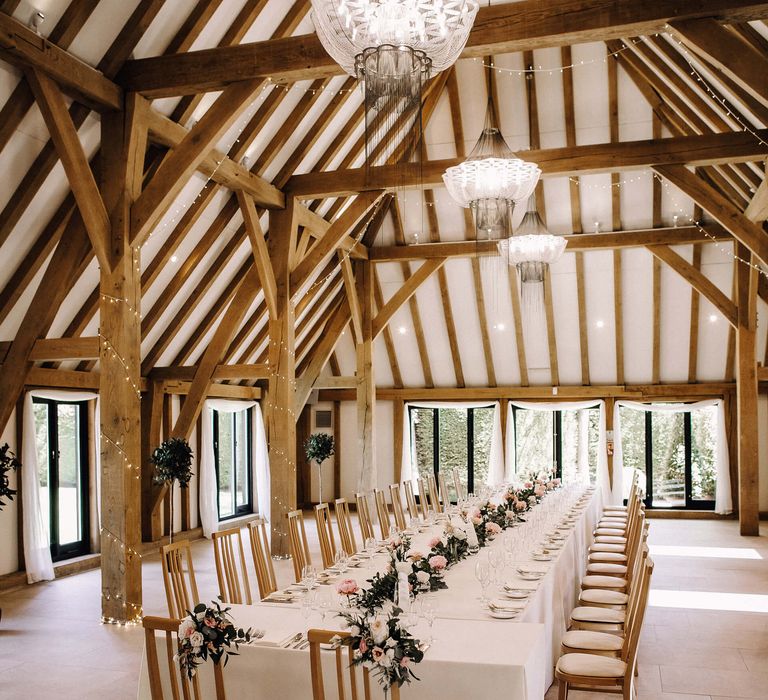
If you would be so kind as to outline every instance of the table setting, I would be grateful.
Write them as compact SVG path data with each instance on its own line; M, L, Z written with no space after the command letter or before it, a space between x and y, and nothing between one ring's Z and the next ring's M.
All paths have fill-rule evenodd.
M351 557L339 552L327 570L305 567L299 582L277 591L255 605L230 605L229 612L238 627L252 630L250 640L239 645L237 662L227 665L227 691L236 697L269 698L278 693L283 697L311 697L306 631L311 628L351 630L355 652L365 666L381 673L380 691L397 682L404 698L447 698L477 692L478 687L504 688L506 698L540 700L552 681L554 665L570 611L576 602L586 548L601 507L599 492L582 486L561 486L533 480L518 488L508 487L492 494L469 497L422 521L409 523L409 527L384 541L367 540L361 552ZM386 642L399 663L371 657L377 648L377 620L383 616L399 636ZM141 685L138 698L149 698L148 689ZM202 667L200 680L204 683L207 669Z

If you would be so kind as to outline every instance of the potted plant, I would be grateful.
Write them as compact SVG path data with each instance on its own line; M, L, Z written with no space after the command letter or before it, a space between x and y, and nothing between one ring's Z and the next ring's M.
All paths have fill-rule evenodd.
M10 488L9 471L15 471L22 466L13 452L11 452L7 443L0 447L0 511L7 503L2 499L7 498L10 502L17 493L15 489ZM2 616L2 609L0 609L0 620Z
M314 462L318 465L319 479L319 502L323 503L322 488L322 463L334 454L334 437L325 433L319 432L310 435L304 445L306 457L310 464Z
M170 489L170 500L171 508L170 512L169 541L172 542L173 528L173 490L174 482L178 481L182 488L187 488L192 475L191 465L193 454L189 443L182 438L171 438L161 443L154 451L150 459L155 466L154 483L159 484L168 484Z

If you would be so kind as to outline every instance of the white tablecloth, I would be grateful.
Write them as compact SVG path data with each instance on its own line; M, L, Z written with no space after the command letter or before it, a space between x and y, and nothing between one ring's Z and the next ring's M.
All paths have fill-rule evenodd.
M585 553L601 508L600 492L595 492L556 558L549 563L537 562L534 567L548 571L540 582L523 582L508 568L506 578L517 586L535 589L521 614L515 620L495 620L490 618L477 598L480 590L473 571L478 556L487 556L482 552L453 566L446 576L447 589L432 594L439 610L433 631L434 640L415 672L420 679L403 689L403 698L447 700L451 698L486 697L501 693L506 700L541 700L553 679L553 668L559 654L560 643L570 612L578 598L579 582L585 563ZM277 697L300 700L312 697L308 650L301 651L262 646L241 647L240 656L231 659L225 673L228 699L268 700ZM299 606L290 604L258 603L251 606L232 606L232 614L237 626L268 629L267 639L280 640L311 627L330 629L338 627L329 616L323 623L317 613L305 620ZM143 660L139 692L140 700L149 698L148 680ZM362 582L370 575L371 568L350 571L348 575ZM433 533L423 533L414 537L412 548L425 544ZM204 683L211 681L210 669L205 668L200 676ZM328 654L328 677L333 679L332 654ZM489 546L498 549L503 546L500 538Z

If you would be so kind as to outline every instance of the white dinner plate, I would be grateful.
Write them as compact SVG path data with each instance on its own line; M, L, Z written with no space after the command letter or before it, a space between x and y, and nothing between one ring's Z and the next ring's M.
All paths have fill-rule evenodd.
M545 562L552 561L553 557L551 554L534 554L530 556L533 560L538 561Z
M496 619L512 619L517 616L519 611L513 610L507 610L489 609L488 614L492 617Z
M526 589L506 588L505 586L504 591L505 596L511 599L516 600L521 600L525 599L529 596L532 591Z

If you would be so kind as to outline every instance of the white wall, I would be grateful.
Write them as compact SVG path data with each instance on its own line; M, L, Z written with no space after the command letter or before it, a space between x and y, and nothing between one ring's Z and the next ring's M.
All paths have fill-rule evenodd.
M18 542L17 519L18 515L17 504L19 494L10 502L6 501L6 505L0 512L0 575L15 572L18 568ZM14 410L5 429L0 436L0 445L8 443L12 451L18 454L16 443L16 422ZM10 488L16 489L20 474L11 472L10 476Z

